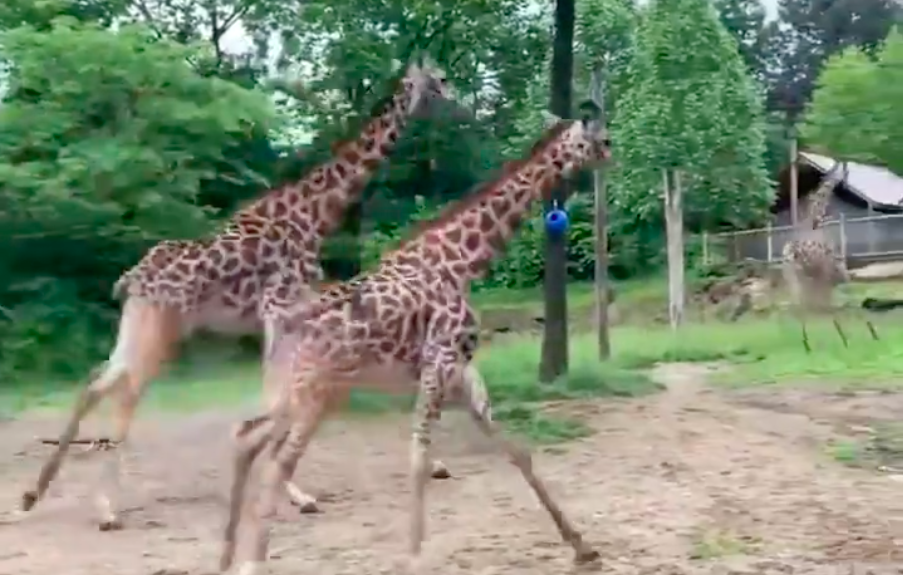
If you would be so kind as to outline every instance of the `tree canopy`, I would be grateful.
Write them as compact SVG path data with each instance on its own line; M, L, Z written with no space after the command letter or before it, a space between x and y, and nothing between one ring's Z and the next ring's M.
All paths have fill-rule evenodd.
M331 143L350 134L387 89L394 62L420 47L444 68L469 119L445 113L411 122L392 156L366 188L363 203L350 211L344 231L326 242L324 260L328 271L339 280L370 264L416 220L432 214L524 153L542 130L549 103L554 24L552 4L525 5L515 0L393 0L375 3L363 0L231 0L201 4L187 0L10 0L0 5L0 53L4 66L0 111L0 275L0 378L31 371L79 371L105 351L118 308L108 293L115 279L161 238L197 238L211 231L238 206L280 182L297 178L331 153ZM764 220L772 197L770 177L786 162L789 122L803 122L804 144L902 170L896 104L901 39L896 32L881 46L899 11L892 0L781 0L778 20L767 22L758 0L575 0L573 100L587 98L592 71L604 72L606 112L614 141L614 160L608 169L611 270L615 278L655 272L663 258L661 169L675 167L683 171L689 232L745 226ZM543 281L543 222L536 213L475 290L489 286L532 287ZM584 177L571 201L566 264L570 280L592 279L594 240L592 195Z
M639 225L653 225L658 229L662 220L661 182L663 169L681 169L685 174L687 220L697 229L746 224L760 217L770 202L769 180L763 166L764 151L763 110L760 95L734 40L720 23L711 5L705 0L657 0L652 2L638 29L634 56L629 66L630 84L620 101L612 127L614 153L618 163L614 201L615 208L625 223L629 213Z
M851 47L829 59L818 81L802 132L807 145L833 155L886 166L897 173L903 173L903 110L899 104L903 99L903 35L898 28L889 35L884 45L873 55L857 47Z

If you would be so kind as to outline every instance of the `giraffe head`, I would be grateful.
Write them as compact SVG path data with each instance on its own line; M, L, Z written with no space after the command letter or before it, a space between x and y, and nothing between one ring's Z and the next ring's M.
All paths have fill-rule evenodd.
M408 65L400 80L400 88L405 98L407 106L406 112L411 116L430 114L433 101L442 100L450 101L451 95L445 72L439 68L427 57L420 57ZM400 62L394 61L396 68L400 69Z
M610 140L600 106L591 100L587 100L579 105L579 119L571 121L569 125L560 132L554 143L549 149L554 161L562 163L564 176L568 176L580 169L589 168L610 158ZM548 113L546 120L550 130L555 126L561 126L564 122L557 116Z

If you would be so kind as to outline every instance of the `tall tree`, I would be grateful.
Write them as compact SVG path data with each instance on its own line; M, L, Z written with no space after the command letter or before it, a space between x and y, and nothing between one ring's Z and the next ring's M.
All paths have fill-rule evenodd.
M851 46L858 46L873 53L899 17L901 8L896 0L779 0L779 22L774 24L770 42L768 71L768 108L784 111L793 121L801 114L812 93L815 80L827 58Z
M767 53L769 28L766 24L766 12L761 0L715 0L714 5L718 13L721 22L729 33L734 37L738 44L738 48L748 68L755 78L764 82Z
M662 230L661 169L681 169L683 173L685 220L695 228L746 224L762 215L770 202L771 190L762 162L765 149L761 97L734 42L707 0L654 0L639 25L635 54L630 66L631 86L621 100L612 128L613 152L619 163L613 173L613 212L620 221L656 230Z
M550 382L566 372L568 367L568 341L566 292L567 266L566 240L564 235L546 234L544 287L545 295L545 317L540 370L540 381ZM551 99L550 106L552 113L562 118L570 117L572 105L573 60L576 8L574 0L556 0L555 29L551 73ZM563 206L566 190L560 187L553 194L545 210Z

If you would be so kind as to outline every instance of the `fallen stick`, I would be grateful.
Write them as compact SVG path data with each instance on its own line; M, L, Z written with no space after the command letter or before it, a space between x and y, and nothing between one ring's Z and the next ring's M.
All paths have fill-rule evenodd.
M77 445L111 445L114 443L108 438L101 438L97 439L75 439L70 442L70 444ZM40 443L47 445L59 445L60 441L57 439L51 439L41 438Z

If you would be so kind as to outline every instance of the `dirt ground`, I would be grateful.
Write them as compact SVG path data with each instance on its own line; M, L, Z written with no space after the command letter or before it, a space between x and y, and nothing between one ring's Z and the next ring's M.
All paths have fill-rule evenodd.
M449 574L537 574L588 572L647 575L718 574L903 574L903 483L894 472L849 468L825 455L824 444L848 426L865 425L874 418L903 420L903 395L848 396L797 392L782 393L713 391L703 385L709 367L672 364L656 372L669 389L656 397L575 406L598 430L592 437L538 454L536 465L578 525L603 554L599 565L572 568L571 555L515 470L494 452L472 427L457 414L444 420L437 446L456 478L431 485L429 535L425 550L425 572ZM90 492L99 474L98 452L71 458L46 500L27 517L15 512L21 491L32 481L48 448L35 443L34 436L56 434L60 422L32 420L1 424L6 454L0 460L4 488L0 501L0 575L134 575L206 574L215 572L228 480L228 431L239 414L213 412L163 420L146 414L135 430L133 449L127 463L126 530L104 534L94 528ZM323 514L300 516L284 508L274 532L271 572L300 575L401 574L406 532L408 422L402 418L331 423L313 445L296 479L321 498Z

